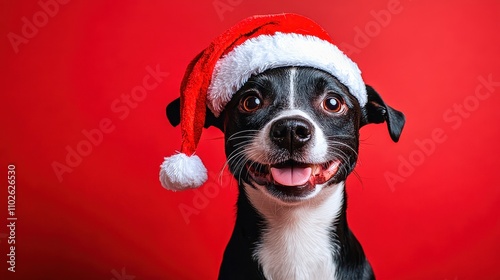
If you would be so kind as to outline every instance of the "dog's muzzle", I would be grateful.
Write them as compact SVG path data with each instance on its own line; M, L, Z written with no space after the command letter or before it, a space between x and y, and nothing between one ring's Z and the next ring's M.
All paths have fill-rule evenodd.
M248 163L246 167L251 177L256 184L266 187L269 192L281 197L284 195L288 197L303 197L312 192L317 185L326 183L336 175L341 161L334 159L320 163L316 162L309 157L314 140L315 127L306 119L301 117L288 117L276 120L271 126L268 132L269 145L271 143L273 153L265 156L270 160L271 164L265 164L254 162Z

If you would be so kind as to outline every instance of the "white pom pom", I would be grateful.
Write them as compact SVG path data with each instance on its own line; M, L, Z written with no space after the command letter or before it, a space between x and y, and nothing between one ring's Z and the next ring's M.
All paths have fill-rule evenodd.
M160 174L159 178L161 183L164 188L174 191L183 190L189 188L197 188L207 181L207 171L200 158L196 155L188 156L182 153L179 153L169 157L165 157L163 162L160 167Z

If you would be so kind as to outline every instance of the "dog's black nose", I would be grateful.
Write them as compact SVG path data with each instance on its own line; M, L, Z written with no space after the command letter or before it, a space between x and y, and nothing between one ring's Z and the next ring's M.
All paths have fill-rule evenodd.
M310 140L313 132L313 127L310 122L302 118L284 118L276 121L272 126L270 132L270 139L277 145L282 148L290 150L290 152L303 146Z

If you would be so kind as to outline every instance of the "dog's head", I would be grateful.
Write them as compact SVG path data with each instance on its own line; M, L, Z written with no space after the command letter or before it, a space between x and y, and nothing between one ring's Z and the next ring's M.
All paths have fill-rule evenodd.
M282 203L295 203L307 200L319 194L322 190L345 180L354 168L358 157L359 129L366 124L386 122L392 140L398 141L405 122L404 114L386 105L377 92L371 87L367 85L368 102L362 107L348 89L333 76L323 71L308 67L282 67L268 70L252 77L236 92L218 118L208 113L205 126L213 125L221 129L225 134L225 150L229 167L241 186L249 187L264 193L266 197ZM175 119L176 114L170 113L170 120Z

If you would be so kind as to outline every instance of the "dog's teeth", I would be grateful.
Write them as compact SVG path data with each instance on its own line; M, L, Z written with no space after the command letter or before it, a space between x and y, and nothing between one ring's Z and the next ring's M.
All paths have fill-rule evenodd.
M314 176L318 176L321 172L321 166L317 164L313 165L313 174Z

